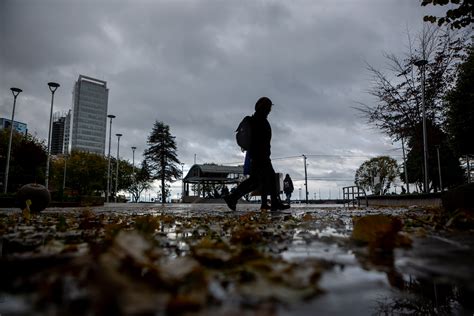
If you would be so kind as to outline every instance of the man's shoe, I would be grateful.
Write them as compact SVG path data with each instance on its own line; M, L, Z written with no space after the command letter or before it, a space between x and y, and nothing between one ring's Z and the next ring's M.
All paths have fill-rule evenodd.
M227 205L232 211L236 211L237 200L235 199L230 195L227 195L223 198Z
M275 203L275 205L272 204L271 209L271 211L276 211L289 209L290 207L290 205L289 204L285 204L280 202L281 203Z

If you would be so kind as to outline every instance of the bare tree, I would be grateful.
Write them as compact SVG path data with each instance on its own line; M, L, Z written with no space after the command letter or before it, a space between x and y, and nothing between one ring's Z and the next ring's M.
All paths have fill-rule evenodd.
M369 93L376 98L376 102L370 105L362 104L356 108L369 123L379 128L395 140L412 136L416 126L422 119L421 74L415 63L420 60L427 60L429 64L425 65L425 102L427 119L439 124L444 121L444 98L455 82L457 65L462 61L465 55L465 36L432 26L425 26L420 34L414 38L408 33L407 35L408 41L407 51L401 58L392 53L385 54L388 65L388 74L368 64L367 68L372 75L371 87Z

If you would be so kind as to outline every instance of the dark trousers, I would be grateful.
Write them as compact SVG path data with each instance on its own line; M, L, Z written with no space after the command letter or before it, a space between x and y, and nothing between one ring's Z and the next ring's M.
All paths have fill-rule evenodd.
M278 196L276 190L276 179L275 172L271 163L271 159L257 160L252 159L250 169L250 176L239 185L233 193L236 199L238 199L247 194L261 187L261 191L262 197L270 194L271 198L272 204L277 202Z

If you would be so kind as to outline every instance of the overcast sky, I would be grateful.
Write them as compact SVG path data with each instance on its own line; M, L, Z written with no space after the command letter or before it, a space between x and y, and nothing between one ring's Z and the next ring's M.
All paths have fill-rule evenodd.
M402 55L407 45L407 32L415 34L421 30L423 15L441 10L421 6L418 0L287 0L269 1L247 0L131 1L97 0L0 0L0 117L11 118L13 98L9 87L17 87L25 90L17 99L15 119L28 124L29 131L42 139L47 139L51 95L46 82L53 81L62 84L55 95L54 111L65 112L72 107L72 86L80 74L106 80L109 88L109 113L117 116L113 123L112 133L122 133L120 154L125 159L132 160L131 146L137 146L135 162L140 162L146 141L156 119L169 125L178 145L178 154L186 172L194 162L201 163L239 164L244 158L235 142L234 130L244 115L252 114L255 102L261 96L269 96L275 104L269 119L273 129L272 154L276 171L290 174L295 181L295 197L303 186L304 170L302 154L308 155L308 179L330 179L330 181L310 180L308 186L310 199L320 192L322 197L337 197L339 188L353 184L354 172L363 161L378 155L387 154L401 161L400 144L395 144L365 123L353 108L359 101L368 104L375 102L366 92L370 87L370 75L366 69L367 62L379 69L385 69L384 51ZM111 147L116 154L117 140L114 136Z

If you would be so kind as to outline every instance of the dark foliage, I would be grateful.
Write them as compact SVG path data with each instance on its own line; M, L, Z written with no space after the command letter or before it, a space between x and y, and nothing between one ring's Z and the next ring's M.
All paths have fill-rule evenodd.
M29 183L44 183L44 175L46 164L46 149L44 143L33 136L29 134L24 135L14 131L12 141L11 154L9 171L8 192L15 192L23 185ZM3 182L5 168L8 149L8 145L10 133L10 129L4 129L0 131L0 161L2 181Z
M443 205L444 208L447 212L452 213L459 209L461 209L472 212L470 213L474 215L474 199L472 198L474 195L474 183L462 185L454 189L444 193L442 197Z
M449 139L452 146L458 156L465 155L474 155L474 69L474 48L471 48L468 59L460 67L460 73L454 89L447 95L447 131L449 135Z
M453 29L459 29L467 26L474 22L474 2L471 0L422 0L422 6L433 5L441 5L441 6L450 4L452 6L456 6L451 9L447 10L445 17L438 17L430 15L424 16L424 21L428 21L432 23L436 23L440 26L444 24L449 25Z
M439 146L442 181L443 188L448 188L459 185L464 182L463 172L458 159L454 154L448 142L446 133L443 132L439 126L434 125L431 121L427 121L428 159L428 177L432 189L436 190L440 189L439 173L437 155L437 146ZM415 129L416 133L410 139L408 145L411 148L407 156L407 165L408 175L410 183L416 183L421 189L421 185L424 181L424 168L423 135L422 122ZM400 175L403 180L405 175Z

